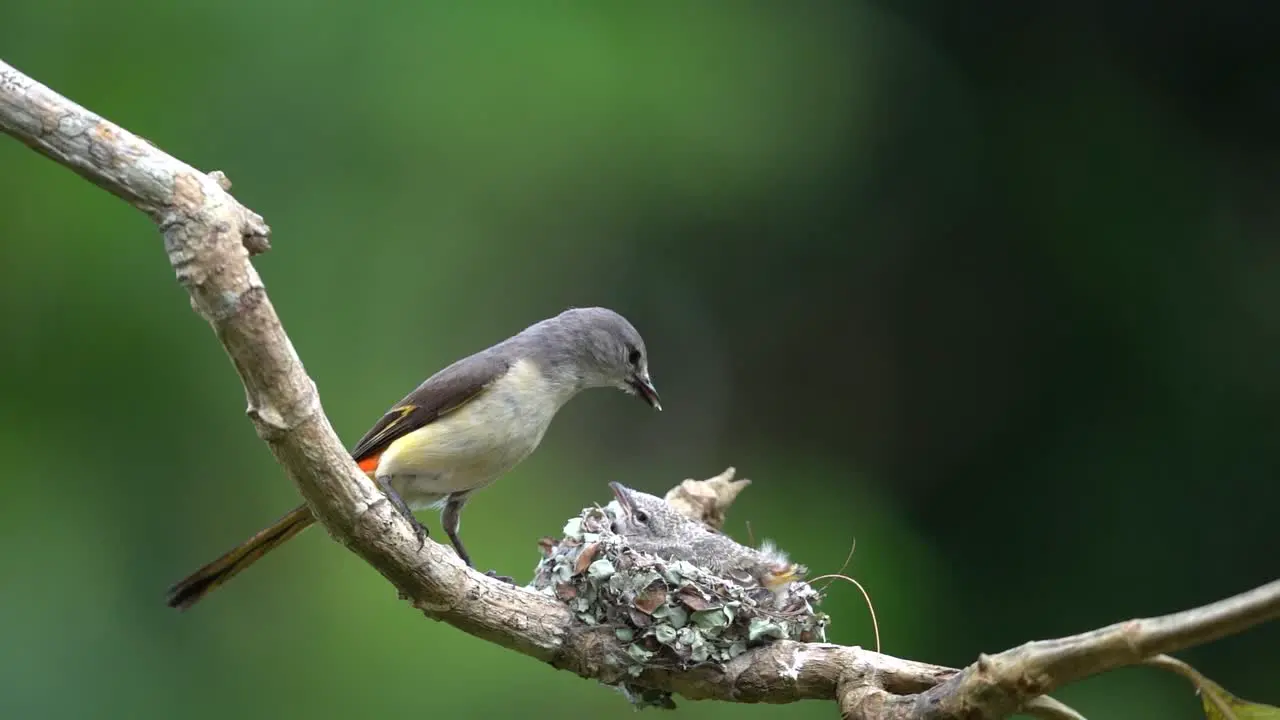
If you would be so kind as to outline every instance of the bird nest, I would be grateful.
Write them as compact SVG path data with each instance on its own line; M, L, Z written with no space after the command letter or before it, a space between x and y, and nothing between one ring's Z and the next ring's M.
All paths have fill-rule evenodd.
M829 617L815 609L822 595L807 583L797 579L778 590L744 585L699 567L696 558L667 560L629 548L624 537L613 532L613 522L621 511L616 501L604 507L588 508L565 524L562 540L544 540L543 554L529 587L568 605L582 623L611 628L626 650L620 661L627 676L636 677L648 668L687 669L710 663L725 663L754 647L779 639L823 642ZM624 679L617 687L637 706L675 707L669 694L637 686Z

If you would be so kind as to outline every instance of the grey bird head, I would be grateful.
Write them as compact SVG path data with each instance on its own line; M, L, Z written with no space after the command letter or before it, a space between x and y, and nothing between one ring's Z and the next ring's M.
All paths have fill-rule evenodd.
M619 314L606 308L592 307L570 309L529 328L530 337L551 338L553 342L545 344L546 351L553 353L552 364L575 374L574 380L581 387L613 387L639 397L657 410L662 410L659 397L650 376L648 353L643 339L631 323Z
M709 530L695 521L680 514L662 498L629 488L617 482L610 482L609 486L622 512L614 522L614 532L635 541L671 540L675 541L690 540L692 535L711 534Z

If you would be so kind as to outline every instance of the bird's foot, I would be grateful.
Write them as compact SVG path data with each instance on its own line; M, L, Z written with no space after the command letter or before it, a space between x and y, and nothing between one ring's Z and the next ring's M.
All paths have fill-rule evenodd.
M377 483L393 506L409 523L413 529L416 538L418 542L418 552L424 548L426 538L429 534L428 530L415 515L398 493L391 485L388 479L384 477L377 479Z
M491 569L484 573L488 577L493 578L497 580L514 586L516 584L513 577L502 575L498 575L495 570Z
M420 551L425 547L425 541L430 532L426 528L414 515L410 514L405 518L409 521L413 528L418 544L417 550Z

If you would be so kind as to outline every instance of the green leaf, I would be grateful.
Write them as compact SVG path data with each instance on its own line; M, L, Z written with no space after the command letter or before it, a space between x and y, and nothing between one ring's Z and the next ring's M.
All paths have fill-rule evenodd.
M678 642L684 645L696 648L706 644L701 634L693 627L685 627L679 630Z
M707 608L709 609L699 611L692 613L690 617L692 621L697 627L705 632L712 633L716 633L729 625L730 619L724 608Z
M670 645L677 639L678 631L669 624L663 623L655 626L654 629L655 638L661 643L665 645Z
M632 629L623 627L615 628L615 635L620 642L629 642L633 640L634 634Z
M563 535L569 538L580 539L581 531L581 523L582 521L580 517L576 517L567 521L563 529Z
M589 578L596 581L604 580L612 576L616 570L612 563L606 559L600 559L591 563L587 572Z
M1244 701L1232 695L1220 686L1206 678L1201 683L1200 688L1202 701L1206 717L1210 720L1233 720L1220 710L1218 704L1213 701L1213 697L1217 698L1231 710L1235 720L1280 720L1280 708L1268 705Z
M683 628L687 623L689 619L688 612L682 607L675 604L667 605L667 617L672 626L678 629Z
M737 611L742 605L741 601L734 600L725 604L724 609L728 622L732 622L737 615Z
M626 578L628 584L631 591L638 593L648 588L661 578L660 574L655 571L650 570L643 573L633 574Z
M748 632L748 641L753 643L764 637L772 637L778 639L783 639L787 638L786 629L780 624L772 621L764 617L757 616L752 618L749 623Z
M684 577L669 566L664 566L659 567L660 576L668 585L675 586L680 585Z
M566 562L558 564L554 572L553 577L561 583L566 583L572 578L573 570L571 563Z
M644 663L650 660L653 654L638 644L633 644L627 647L627 653L632 659L638 663Z
M692 651L691 658L694 662L701 663L709 660L713 648L709 645L705 643L699 643L691 645Z

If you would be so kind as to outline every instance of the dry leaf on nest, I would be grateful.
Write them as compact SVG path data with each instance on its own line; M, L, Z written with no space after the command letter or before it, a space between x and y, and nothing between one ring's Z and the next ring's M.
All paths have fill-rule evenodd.
M558 543L556 539L549 536L544 536L538 540L538 545L539 551L543 558L550 558L552 554L555 550Z
M693 611L699 611L704 610L710 607L710 602L700 593L693 587L684 587L677 594L677 599L686 607Z
M698 520L717 530L722 529L725 521L726 512L737 496L752 481L746 478L734 480L735 468L729 467L717 476L704 480L686 479L666 493L664 499L679 512L687 517Z
M647 614L633 607L627 609L629 618L633 624L638 628L643 629L650 627L653 623L652 618Z
M574 567L573 574L578 575L586 572L588 568L594 560L599 550L600 544L597 542L585 546L575 562Z
M636 597L634 604L636 608L645 613L651 615L655 609L661 605L666 601L667 589L665 585L660 582L654 582Z

